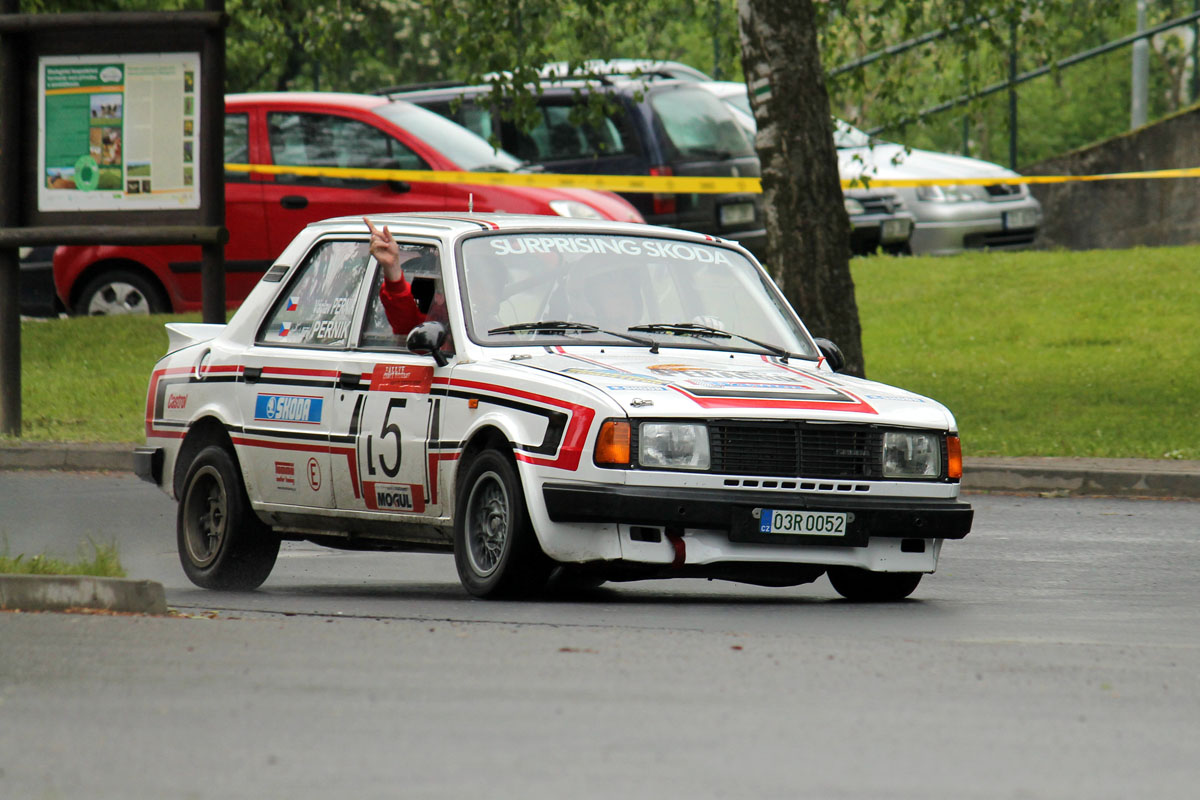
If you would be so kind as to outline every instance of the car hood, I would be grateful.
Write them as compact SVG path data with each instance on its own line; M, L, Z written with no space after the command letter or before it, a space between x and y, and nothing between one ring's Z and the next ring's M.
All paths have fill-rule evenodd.
M902 145L890 143L879 143L872 147L861 147L838 149L840 175L844 179L854 179L864 174L868 177L883 180L891 179L978 178L1008 178L1019 177L1018 173L993 163L957 155L914 149L907 153Z
M581 381L608 395L631 416L651 417L674 416L734 416L744 418L804 417L829 421L850 421L945 429L954 428L953 416L938 402L885 384L816 369L812 362L793 359L789 365L757 355L707 351L693 355L679 349L652 354L648 350L630 349L564 348L555 353L535 356L515 363Z

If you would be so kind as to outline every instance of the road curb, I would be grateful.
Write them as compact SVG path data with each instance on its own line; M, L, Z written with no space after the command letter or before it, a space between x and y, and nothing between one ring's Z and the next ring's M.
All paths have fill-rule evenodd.
M119 612L162 615L167 613L164 588L161 583L152 581L82 576L38 575L0 575L0 610L41 611L63 611L71 609L90 609Z
M1166 497L1200 499L1200 461L1044 457L1008 458L968 458L964 459L963 491L973 492L1051 493L1074 496ZM0 470L44 470L132 472L134 444L18 443L0 445Z

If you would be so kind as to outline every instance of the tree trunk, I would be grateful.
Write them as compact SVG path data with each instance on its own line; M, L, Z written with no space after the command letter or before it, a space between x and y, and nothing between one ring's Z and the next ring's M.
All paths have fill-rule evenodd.
M832 116L817 44L813 0L738 0L743 66L758 129L756 144L761 162L765 221L768 236L767 261L772 274L813 335L827 337L839 345L847 361L843 372L863 376L864 366L858 310L849 265L849 223L845 212L832 133Z

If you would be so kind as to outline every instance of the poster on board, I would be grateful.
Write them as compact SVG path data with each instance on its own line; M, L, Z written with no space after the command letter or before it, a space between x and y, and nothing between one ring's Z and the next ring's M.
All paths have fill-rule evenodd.
M38 64L38 211L116 211L200 208L199 169L200 53L177 53L41 57Z

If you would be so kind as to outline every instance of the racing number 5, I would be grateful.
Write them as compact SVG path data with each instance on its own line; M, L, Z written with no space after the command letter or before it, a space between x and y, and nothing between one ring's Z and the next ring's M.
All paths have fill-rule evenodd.
M393 478L399 473L401 460L401 431L398 425L390 421L390 415L395 408L405 408L408 400L401 398L390 398L379 435L381 440L394 435L396 452L393 466L389 467L383 455L378 456L379 466L387 477ZM375 471L372 438L369 434L367 440L367 462L368 474L374 475Z

